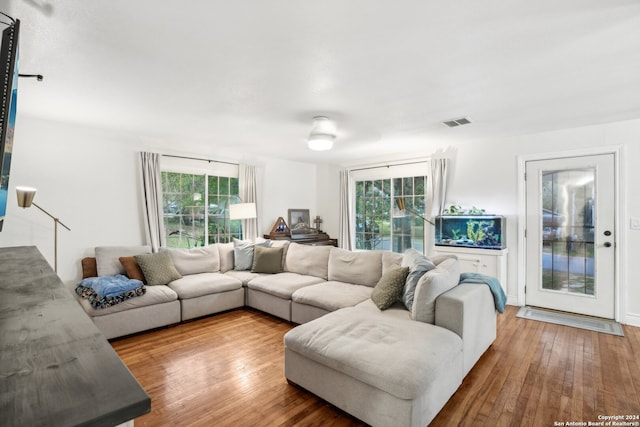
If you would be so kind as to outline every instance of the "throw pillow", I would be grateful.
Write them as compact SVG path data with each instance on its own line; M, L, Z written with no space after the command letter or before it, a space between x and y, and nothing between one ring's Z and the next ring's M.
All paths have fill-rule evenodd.
M146 284L146 279L143 272L137 262L133 256L127 257L120 257L119 260L123 266L125 270L126 276L131 279L139 280Z
M254 244L254 242L250 240L240 240L233 238L234 248L234 270L241 271L250 270L253 264L254 246L259 246L268 247L270 242L268 239Z
M282 259L284 251L284 247L264 247L260 245L256 245L254 249L253 262L251 271L255 273L264 273L273 274L282 272Z
M416 287L420 279L426 272L435 268L435 264L417 250L410 248L405 253L403 257L402 266L404 267L408 266L410 270L405 283L401 300L407 309L411 312Z
M435 303L437 298L443 293L453 288L459 283L460 277L460 269L457 259L451 258L443 261L434 269L423 275L419 281L415 290L415 295L411 315L412 319L415 320L433 324L435 323Z
M182 277L175 267L168 252L164 251L161 252L134 256L143 273L148 285L164 285L174 280L180 279Z
M398 267L387 270L382 276L374 288L371 297L373 301L380 310L385 310L390 307L401 297L405 282L410 270L410 267Z
M86 257L81 260L82 270L82 279L93 277L98 277L97 268L97 263L95 257Z

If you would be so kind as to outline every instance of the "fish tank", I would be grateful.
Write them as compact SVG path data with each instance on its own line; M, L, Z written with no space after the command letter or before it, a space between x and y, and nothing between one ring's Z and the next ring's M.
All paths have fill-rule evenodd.
M487 215L448 215L435 217L435 246L442 246L461 247L502 250L506 248L506 218L503 216Z

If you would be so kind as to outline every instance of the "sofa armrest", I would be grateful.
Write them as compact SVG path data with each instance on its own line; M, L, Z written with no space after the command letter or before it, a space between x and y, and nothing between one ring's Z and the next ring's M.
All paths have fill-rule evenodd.
M439 296L436 301L435 316L435 324L453 331L463 339L464 376L468 373L480 357L493 342L496 337L496 313L493 298L489 287L484 284L461 284Z

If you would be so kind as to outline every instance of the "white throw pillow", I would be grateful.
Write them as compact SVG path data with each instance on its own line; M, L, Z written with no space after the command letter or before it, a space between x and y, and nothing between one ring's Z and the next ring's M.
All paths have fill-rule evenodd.
M435 301L440 295L454 287L459 283L460 277L460 270L458 260L454 258L449 258L438 264L436 268L429 271L423 275L416 286L411 315L412 319L423 322L433 324L435 323Z

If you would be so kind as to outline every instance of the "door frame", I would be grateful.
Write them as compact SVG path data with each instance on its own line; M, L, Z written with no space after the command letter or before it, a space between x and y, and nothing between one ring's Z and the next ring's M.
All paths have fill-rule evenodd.
M518 226L517 295L517 305L524 306L526 302L525 294L526 272L526 239L525 235L526 217L526 194L525 167L527 161L548 160L557 158L578 157L594 155L613 154L614 158L614 182L616 207L614 219L615 223L614 229L616 238L614 270L614 319L620 322L621 316L624 317L622 299L625 294L623 272L626 271L622 267L623 260L622 249L626 247L626 240L622 226L624 213L622 207L626 205L622 197L623 193L621 175L622 177L621 162L623 147L619 146L605 146L592 148L522 155L518 156L517 163L518 203Z

